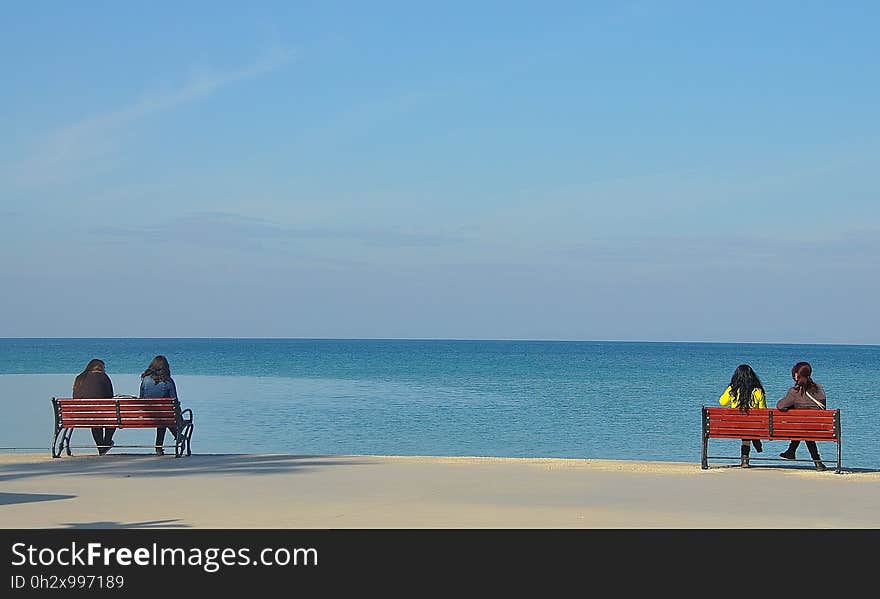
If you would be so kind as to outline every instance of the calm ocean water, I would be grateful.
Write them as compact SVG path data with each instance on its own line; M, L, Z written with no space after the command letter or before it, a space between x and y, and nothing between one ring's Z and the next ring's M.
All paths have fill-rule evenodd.
M400 340L214 339L0 339L0 379L3 407L12 415L0 433L0 447L47 448L52 428L50 397L70 395L73 378L93 356L104 360L117 394L137 394L140 373L156 353L168 356L183 406L195 411L194 453L268 452L273 453L560 457L700 462L700 405L715 405L737 364L749 362L761 377L772 405L790 386L790 366L801 359L813 363L815 379L826 387L830 407L842 408L844 467L880 469L875 420L880 408L876 385L880 346L678 343ZM124 430L117 433L117 444L151 444L151 431ZM738 455L738 441L712 440L712 454ZM765 455L776 455L787 446L784 442L765 443ZM89 445L91 438L87 431L76 431L73 445ZM818 445L829 462L836 453L834 444Z

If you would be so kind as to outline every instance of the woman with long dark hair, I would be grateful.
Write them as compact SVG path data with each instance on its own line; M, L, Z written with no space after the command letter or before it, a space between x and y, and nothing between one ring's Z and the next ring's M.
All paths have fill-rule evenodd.
M729 385L719 399L719 403L723 406L728 405L732 408L747 412L751 409L766 409L766 402L764 388L757 374L748 364L742 364L737 367L732 376ZM752 444L758 453L763 451L761 439L741 439L741 467L746 468L750 467L749 462L750 448Z
M802 361L797 363L792 367L791 374L794 383L783 398L778 401L777 408L781 410L796 409L826 409L826 395L823 386L812 379L812 368L810 364ZM809 440L805 442L817 470L822 471L827 469L821 459L816 442ZM794 440L789 443L789 448L780 454L781 458L796 460L796 451L801 441Z
M167 358L163 355L157 355L152 360L146 370L142 373L139 394L139 398L177 398L176 384L171 376L171 370ZM166 427L158 427L155 442L155 453L160 456L164 454L164 442ZM169 427L170 432L176 437L178 431L173 427Z
M93 398L104 399L113 398L114 394L112 383L105 371L105 363L99 359L91 359L85 368L74 380L72 398ZM115 432L116 427L95 427L91 430L99 455L105 455L113 445L112 437Z

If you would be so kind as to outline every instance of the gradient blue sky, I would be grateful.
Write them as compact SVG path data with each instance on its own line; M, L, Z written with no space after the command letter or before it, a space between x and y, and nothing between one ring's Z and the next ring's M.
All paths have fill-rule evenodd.
M880 72L880 2L277 2L76 2L5 2L0 8L0 215L4 223L0 240L0 337L346 337L880 343Z

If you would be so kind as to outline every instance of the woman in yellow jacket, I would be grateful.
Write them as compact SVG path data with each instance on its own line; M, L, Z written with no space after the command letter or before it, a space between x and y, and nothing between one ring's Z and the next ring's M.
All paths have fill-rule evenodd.
M719 403L723 406L729 405L732 408L746 412L751 408L766 409L766 400L763 386L759 378L752 368L746 364L741 364L736 368L729 385L719 399ZM750 445L754 445L757 452L762 452L762 444L760 439L742 439L741 448L741 467L748 468L749 464ZM749 401L743 401L742 398L749 398Z

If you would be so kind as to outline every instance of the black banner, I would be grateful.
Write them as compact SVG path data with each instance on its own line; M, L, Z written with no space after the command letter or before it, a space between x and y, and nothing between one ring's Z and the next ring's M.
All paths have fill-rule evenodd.
M655 530L492 530L448 529L414 530L219 530L201 529L27 530L0 530L4 550L0 597L53 596L86 593L144 596L174 591L222 593L254 591L274 597L277 589L330 593L356 590L415 595L472 590L478 586L494 590L565 589L573 585L595 586L598 579L612 585L616 592L627 590L656 591L660 582L679 577L678 589L687 584L694 586L714 572L741 572L746 578L726 576L725 588L737 588L738 581L752 580L768 569L791 572L791 576L776 576L790 590L807 581L811 590L823 581L815 576L844 567L850 582L858 578L860 563L868 564L870 553L858 554L856 547L877 547L879 531ZM815 558L816 567L806 565Z

